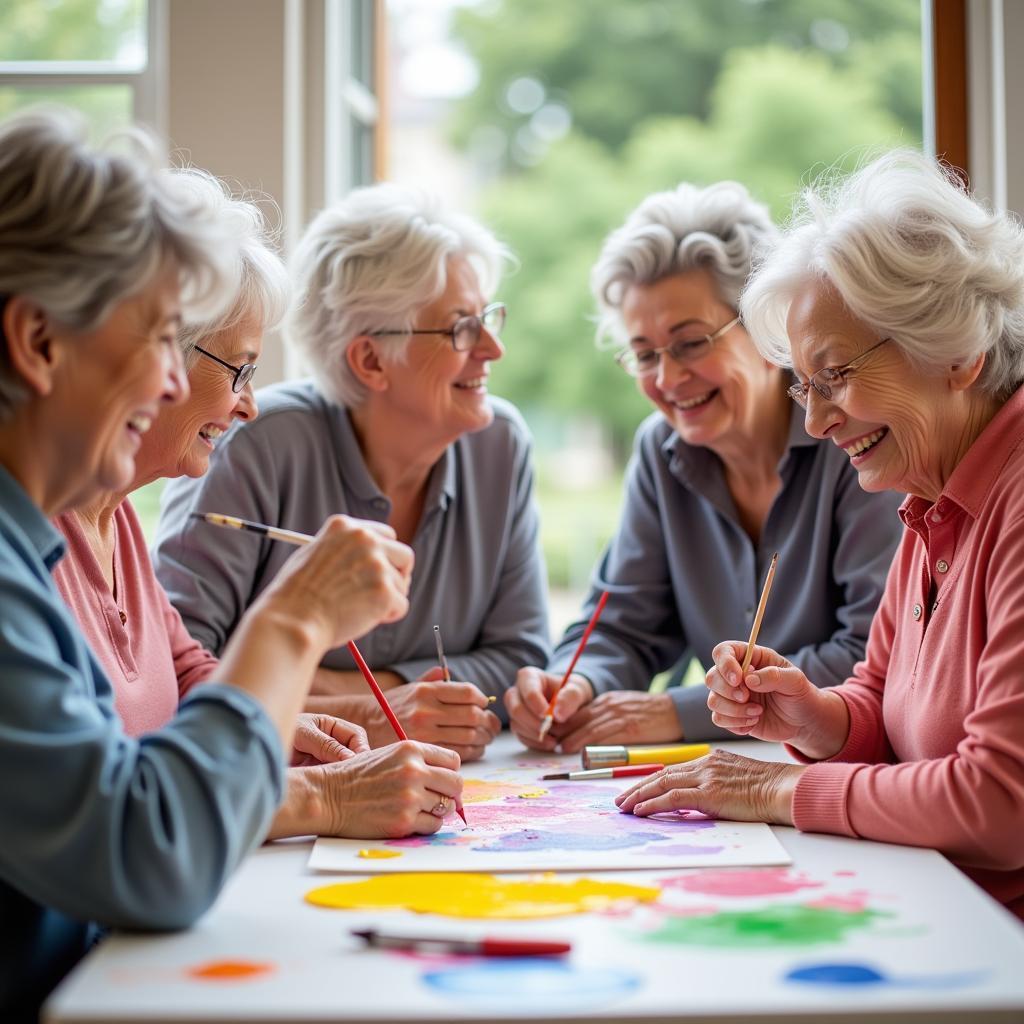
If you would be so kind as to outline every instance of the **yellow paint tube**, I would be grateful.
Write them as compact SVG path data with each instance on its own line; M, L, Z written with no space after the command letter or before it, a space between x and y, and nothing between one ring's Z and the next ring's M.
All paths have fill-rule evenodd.
M664 765L677 764L696 759L707 755L711 749L710 744L702 743L663 746L588 746L584 748L582 756L583 769L603 768L626 765L659 763Z

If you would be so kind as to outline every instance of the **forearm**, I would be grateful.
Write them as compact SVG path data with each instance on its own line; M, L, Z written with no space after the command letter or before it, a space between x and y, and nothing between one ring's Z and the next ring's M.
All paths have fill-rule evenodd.
M365 696L368 692L368 686L361 673L356 670L342 670L327 668L320 666L314 673L310 695L335 697L340 696ZM383 691L404 685L406 680L403 676L393 671L373 669L374 678Z
M314 627L269 603L257 603L243 619L227 647L221 661L220 680L246 692L261 704L277 731L284 749L290 749L297 715L302 711L312 678L326 645Z
M267 837L268 841L292 836L307 835L318 835L324 833L325 811L320 788L317 784L319 775L314 768L296 768L288 768L286 775L286 795L283 803L276 813Z
M829 689L816 691L816 711L813 723L801 729L799 734L788 742L791 747L809 760L818 761L828 760L838 754L845 744L850 731L850 714L846 703L839 694Z

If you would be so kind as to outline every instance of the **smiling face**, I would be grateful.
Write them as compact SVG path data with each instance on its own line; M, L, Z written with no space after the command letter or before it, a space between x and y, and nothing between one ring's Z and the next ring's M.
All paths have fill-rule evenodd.
M252 420L258 415L251 381L239 392L232 391L233 371L200 353L196 353L188 378L191 391L188 401L161 413L147 436L139 457L136 487L158 477L200 477L207 471L210 457L218 439L229 427L233 419ZM257 362L262 348L262 326L251 319L244 319L236 326L200 340L201 347L233 366Z
M739 323L715 341L705 357L683 364L662 353L656 373L638 379L638 386L688 444L716 449L743 441L753 434L757 408L768 393L775 394L779 387L779 372L759 356L744 328ZM735 317L737 313L720 299L713 276L708 270L696 269L667 277L649 285L631 285L624 293L620 312L632 349L660 348L678 340L694 340L715 332Z
M374 338L386 373L386 387L371 394L371 400L379 402L386 408L387 420L400 432L414 431L428 444L450 444L463 434L482 430L492 422L493 412L487 400L490 363L502 357L504 348L500 340L482 328L479 340L471 350L455 352L449 335L411 335L403 361L387 359L387 338ZM448 262L446 287L440 296L419 310L412 325L419 330L452 327L460 317L481 314L486 303L474 271L464 258L451 258Z
M947 463L956 443L944 443L957 416L959 390L951 390L949 377L922 372L912 367L896 343L890 341L869 354L847 375L845 391L839 401L827 401L810 388L805 427L812 436L830 439L846 452L857 471L860 487L869 492L888 490L913 493L934 500L951 470ZM877 333L851 314L836 291L825 282L815 281L800 291L790 307L787 323L795 371L803 384L811 374L826 366L840 367L861 355L880 340Z
M177 338L180 319L178 274L176 268L168 268L136 296L118 304L99 329L86 333L54 332L54 347L62 357L50 396L60 416L59 430L64 494L63 507L86 503L99 493L125 490L134 478L137 456L144 438L161 408L182 402L189 394Z

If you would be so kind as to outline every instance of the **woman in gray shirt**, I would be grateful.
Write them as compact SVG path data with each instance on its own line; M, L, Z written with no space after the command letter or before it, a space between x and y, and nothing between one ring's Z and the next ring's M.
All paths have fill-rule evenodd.
M361 638L360 647L411 736L449 746L467 760L480 756L501 725L489 706L524 665L543 663L548 653L545 573L539 547L529 438L516 410L488 394L489 365L505 352L499 338L505 307L489 301L506 251L481 224L441 208L430 197L388 184L357 190L313 220L295 258L298 297L289 324L290 337L312 367L314 380L283 384L259 392L260 417L234 426L218 440L205 478L174 481L165 494L155 559L158 576L192 635L218 655L246 608L279 573L291 550L249 534L219 532L189 517L192 511L227 513L311 534L334 512L389 523L416 554L408 615ZM374 743L390 741L392 732L343 646L324 657L308 708L360 721ZM435 654L433 624L440 624L454 683L443 682Z
M674 688L661 695L646 692L652 677L691 655L710 667L712 647L723 638L747 634L771 554L781 554L760 636L823 685L841 684L863 654L869 628L899 534L898 495L861 492L848 456L831 442L814 440L804 432L802 412L787 397L788 376L759 356L736 313L755 248L777 236L767 210L736 182L724 182L701 189L687 184L648 197L607 240L592 274L592 287L602 312L601 335L613 335L622 345L616 358L658 410L640 426L627 476L625 504L618 530L595 571L593 587L578 622L569 627L546 671L524 668L506 697L512 728L531 747L576 751L586 744L706 739L726 735L711 723L704 687ZM554 726L544 741L538 739L540 722L602 590L610 598L574 674L557 701Z

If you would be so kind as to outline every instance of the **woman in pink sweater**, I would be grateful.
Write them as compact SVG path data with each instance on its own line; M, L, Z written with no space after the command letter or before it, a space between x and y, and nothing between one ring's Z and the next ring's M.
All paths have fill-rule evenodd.
M806 409L807 432L833 441L849 455L864 490L909 492L899 512L906 527L868 641L865 659L842 686L822 691L771 648L756 646L747 675L740 674L745 643L720 643L707 679L712 720L738 734L787 743L799 765L768 764L717 752L699 762L668 769L621 794L620 807L641 815L688 807L729 818L763 820L815 831L938 849L1014 913L1024 918L1024 386L1024 231L1014 219L986 211L934 163L914 153L895 153L876 161L837 186L806 193L802 215L761 263L740 303L744 321L765 357L795 370L791 396Z
M163 410L143 436L135 461L136 477L126 492L101 494L90 505L59 515L54 522L67 538L67 553L52 573L54 580L113 684L116 708L127 733L135 737L159 729L172 719L185 693L216 675L220 661L192 638L155 577L140 523L126 494L160 477L205 474L217 438L237 419L248 420L259 414L251 385L264 334L282 319L288 299L288 278L280 259L267 248L260 211L253 204L230 198L217 180L201 172L177 172L210 221L223 222L226 232L240 242L235 301L214 321L183 327L180 338L188 370L189 396L175 407ZM429 745L410 742L370 750L364 728L329 715L302 714L296 727L285 800L271 825L270 838L314 833L366 838L436 832L453 801L430 787L439 767L458 768L458 755Z

